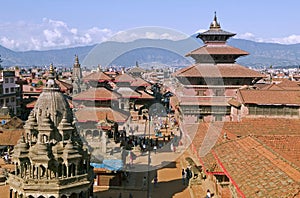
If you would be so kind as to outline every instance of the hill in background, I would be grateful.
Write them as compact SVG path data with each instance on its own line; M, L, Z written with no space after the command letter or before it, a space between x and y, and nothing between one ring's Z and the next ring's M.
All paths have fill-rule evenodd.
M78 47L54 50L40 51L32 51L18 52L10 50L0 45L0 54L3 61L1 66L43 66L52 63L57 66L72 67L75 53L78 55L83 66L95 66L99 64L104 65L111 65L134 66L137 60L142 65L159 64L166 66L184 66L188 65L193 61L183 56L187 53L199 47L204 44L200 40L188 39L176 41L164 40L141 39L126 43L120 42L104 42L98 45ZM240 39L230 39L228 44L249 52L249 56L239 58L238 63L246 66L260 68L272 66L277 67L297 66L300 65L300 44L285 45L272 43L262 43Z

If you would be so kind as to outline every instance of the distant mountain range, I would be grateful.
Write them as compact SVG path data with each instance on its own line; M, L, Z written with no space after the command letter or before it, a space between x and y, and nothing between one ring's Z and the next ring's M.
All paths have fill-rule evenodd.
M96 66L99 64L103 66L111 65L134 66L137 60L139 64L146 67L153 65L174 66L185 66L190 64L194 61L184 57L185 54L203 45L201 41L192 37L188 39L176 41L166 40L141 39L126 43L109 41L96 45L70 48L44 51L32 51L18 52L10 50L0 45L0 54L3 61L1 66L44 66L52 63L57 66L63 66L72 67L74 60L74 55L77 54L83 66ZM296 66L300 65L300 44L285 45L272 43L262 43L240 39L230 39L228 44L241 49L248 51L250 55L238 59L238 63L251 67L268 67L271 65L274 67L281 67Z

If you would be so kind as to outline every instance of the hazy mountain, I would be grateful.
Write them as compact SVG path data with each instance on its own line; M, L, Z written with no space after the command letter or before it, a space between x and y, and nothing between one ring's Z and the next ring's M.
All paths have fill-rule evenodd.
M90 46L78 47L62 49L42 51L34 51L16 52L3 47L4 46L0 46L0 54L3 61L1 66L39 66L50 65L50 63L52 63L57 66L72 66L74 62L74 57L76 53L79 56L80 60L83 60L89 52L95 46Z
M271 65L278 67L296 66L300 65L300 44L293 44L287 45L272 43L263 43L246 40L238 39L229 39L229 45L242 49L250 53L250 55L238 59L238 62L242 64L247 66L264 67L268 67Z
M73 66L74 54L78 55L83 66L95 66L99 64L103 66L108 65L113 65L132 66L138 61L140 65L145 66L152 65L152 64L168 66L185 66L190 64L192 60L184 57L185 54L203 45L199 39L192 38L178 41L164 40L141 39L131 42L104 42L98 45L61 49L57 50L37 51L16 52L0 46L0 54L3 60L2 65L5 66L12 66L16 65L21 66L31 66L35 65L39 66L48 65L52 63L57 66ZM240 39L230 39L228 44L249 52L249 56L243 57L238 59L238 63L246 66L259 67L269 67L271 64L274 67L296 66L300 65L300 44L286 45L270 43L260 43L252 41Z

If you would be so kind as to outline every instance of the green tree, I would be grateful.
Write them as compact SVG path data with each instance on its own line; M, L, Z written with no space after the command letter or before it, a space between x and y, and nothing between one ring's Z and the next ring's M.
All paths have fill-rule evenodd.
M38 86L42 86L43 84L42 80L39 80L37 83Z

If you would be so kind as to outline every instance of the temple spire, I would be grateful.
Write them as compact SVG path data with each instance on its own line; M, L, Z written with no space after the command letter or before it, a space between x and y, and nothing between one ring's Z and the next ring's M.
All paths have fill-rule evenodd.
M210 29L220 29L221 27L219 22L218 24L216 12L215 10L214 15L214 19L210 26Z
M58 88L58 86L55 81L55 74L56 76L54 68L53 63L51 63L49 68L49 72L48 79L46 84L46 88Z
M78 55L75 55L75 57L74 68L79 67L80 67L80 65Z

